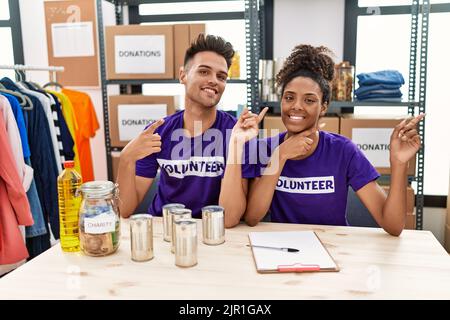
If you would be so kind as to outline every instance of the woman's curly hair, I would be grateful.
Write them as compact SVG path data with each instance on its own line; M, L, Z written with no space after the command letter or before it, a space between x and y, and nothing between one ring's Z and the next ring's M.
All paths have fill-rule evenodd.
M281 94L283 94L286 85L293 79L299 76L307 77L317 82L321 89L323 94L323 103L329 103L330 99L331 88L330 83L333 79L334 75L334 62L331 56L333 53L330 49L324 46L315 47L307 44L302 44L295 47L290 55L286 60L282 68L276 76L276 82L278 87L281 87Z

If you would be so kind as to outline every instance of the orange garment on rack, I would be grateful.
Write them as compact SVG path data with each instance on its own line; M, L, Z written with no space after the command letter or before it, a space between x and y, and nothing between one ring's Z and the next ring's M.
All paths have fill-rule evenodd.
M2 110L0 108L0 144L1 148L0 155L0 265L16 263L28 257L29 255L23 238L18 225L30 226L34 224L27 196L18 173L17 168L9 142Z
M62 93L68 97L72 104L76 120L78 124L78 129L75 133L75 138L78 149L81 168L81 172L84 183L85 182L94 180L94 176L91 151L90 146L90 138L95 137L95 132L99 129L99 125L93 104L88 94L78 91L66 89L62 89Z
M77 172L82 175L78 148L76 138L76 133L78 130L78 124L76 120L74 110L71 102L67 96L61 92L50 90L45 90L55 95L58 99L61 105L62 112L70 133L74 142L74 148L73 146L74 156L74 167Z

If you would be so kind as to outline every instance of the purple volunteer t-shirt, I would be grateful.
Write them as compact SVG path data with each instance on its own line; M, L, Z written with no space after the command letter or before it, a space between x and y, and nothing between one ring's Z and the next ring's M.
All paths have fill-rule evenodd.
M193 217L201 218L201 208L208 205L217 205L220 192L221 180L224 174L226 159L227 141L236 122L235 118L225 112L217 110L216 119L212 126L201 135L194 138L186 137L183 133L183 119L184 111L178 112L165 118L165 123L155 131L161 136L162 146L160 152L146 157L136 162L136 175L153 179L160 167L160 179L156 195L148 210L151 214L160 216L162 212L162 206L169 203L181 203L191 210ZM253 176L254 172L249 169L243 169L243 177Z
M337 225L348 225L345 214L346 212L348 185L356 191L370 182L378 178L379 174L363 154L352 141L341 135L320 131L318 145L315 151L307 158L300 160L287 160L280 176L274 194L270 208L271 216L271 221L310 224ZM261 140L259 146L263 151L267 150L266 157L260 155L256 176L261 176L268 159L276 147L285 140L286 131L276 136Z

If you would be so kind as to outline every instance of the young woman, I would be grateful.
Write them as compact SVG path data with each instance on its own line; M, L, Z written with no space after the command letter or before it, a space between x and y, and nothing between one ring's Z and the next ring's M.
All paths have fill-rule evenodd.
M398 237L404 228L406 211L407 166L410 159L415 156L421 145L420 138L415 128L424 115L406 119L399 123L394 129L390 139L391 186L388 196L376 181L378 173L355 144L345 137L319 130L318 125L319 118L325 114L330 101L331 90L330 86L334 73L334 64L328 48L299 45L294 49L277 76L277 85L281 88L282 98L281 102L282 120L287 129L284 133L264 140L262 144L270 157L268 163L258 165L254 181L250 184L246 209L244 215L245 221L252 226L257 224L270 209L272 222L286 222L308 224L348 225L345 215L348 187L351 186L377 222L385 231Z

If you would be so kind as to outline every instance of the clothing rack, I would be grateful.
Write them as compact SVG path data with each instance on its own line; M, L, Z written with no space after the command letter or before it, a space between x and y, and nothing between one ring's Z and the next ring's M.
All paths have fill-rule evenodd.
M62 72L64 71L64 67L60 66L43 66L23 65L18 64L14 65L0 65L0 69L10 69L24 71L46 71L51 72L50 75L51 78L50 81L55 82L57 82L56 73L58 72Z

